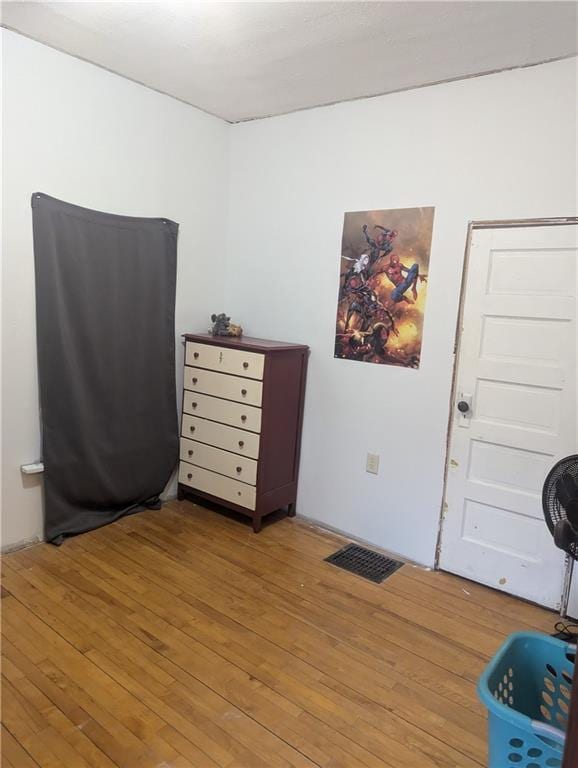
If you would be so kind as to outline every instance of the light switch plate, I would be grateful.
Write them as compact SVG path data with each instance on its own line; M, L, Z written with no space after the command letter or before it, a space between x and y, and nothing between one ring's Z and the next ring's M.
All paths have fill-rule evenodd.
M377 476L379 469L379 455L370 453L368 453L367 456L366 467L366 471L369 473L376 474Z

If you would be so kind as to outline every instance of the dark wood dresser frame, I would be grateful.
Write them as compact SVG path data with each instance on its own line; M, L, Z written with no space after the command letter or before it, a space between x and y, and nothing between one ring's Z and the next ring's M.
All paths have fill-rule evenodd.
M261 354L265 355L263 376L262 415L256 485L256 506L254 511L180 483L178 487L178 498L201 498L252 518L253 529L257 534L261 529L263 517L287 506L289 516L295 516L306 376L309 351L309 346L245 337L238 338L214 337L209 334L183 334L184 341L218 346Z

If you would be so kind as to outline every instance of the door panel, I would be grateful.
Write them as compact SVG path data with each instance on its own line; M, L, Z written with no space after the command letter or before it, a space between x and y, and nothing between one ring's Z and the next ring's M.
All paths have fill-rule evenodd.
M539 365L562 364L564 357L564 350L569 342L567 323L563 324L556 320L498 316L485 316L481 331L480 358L494 360L505 359L511 362L523 362ZM498 306L495 311L503 311L504 307ZM529 304L525 311L534 311Z
M560 392L553 389L485 379L477 381L476 398L476 410L478 418L511 426L526 426L550 434L556 434L560 418Z
M542 483L540 479L547 474L549 467L547 457L543 454L525 451L509 446L498 445L472 439L470 446L470 460L468 470L469 481L473 483L485 483L498 491L515 492L521 491L530 496L541 493Z
M527 517L514 518L509 509L503 509L496 506L483 504L466 498L464 507L463 540L481 546L494 554L493 564L497 567L499 560L495 555L502 553L525 561L540 562L540 547L544 539L541 522ZM497 583L502 583L500 576Z
M542 250L494 250L490 255L488 293L494 295L498 294L532 296L572 296L571 286L565 281L570 280L573 273L573 257L571 251ZM543 270L544 263L548 263L548 272Z
M577 436L576 421L576 225L474 230L471 242L456 379L456 399L452 421L439 567L551 607L558 607L562 589L564 557L554 546L541 512L541 486L549 469L559 458L576 451ZM455 410L459 400L471 404L466 414Z

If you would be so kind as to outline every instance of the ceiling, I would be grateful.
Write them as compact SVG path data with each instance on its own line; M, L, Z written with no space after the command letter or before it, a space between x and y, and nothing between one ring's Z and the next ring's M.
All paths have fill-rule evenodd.
M566 57L577 54L576 3L567 2L164 2L7 2L2 5L2 25L179 99L233 123L351 99L391 92Z

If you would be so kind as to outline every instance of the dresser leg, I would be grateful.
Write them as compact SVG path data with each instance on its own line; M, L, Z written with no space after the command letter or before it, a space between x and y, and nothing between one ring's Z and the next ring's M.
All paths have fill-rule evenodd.
M295 517L296 515L296 503L294 502L288 505L288 517Z
M180 502L181 501L185 499L185 494L179 484L177 491L177 498Z
M261 516L255 516L257 517L253 517L253 519L252 524L254 533L258 533L261 531L262 525L262 520Z

